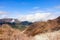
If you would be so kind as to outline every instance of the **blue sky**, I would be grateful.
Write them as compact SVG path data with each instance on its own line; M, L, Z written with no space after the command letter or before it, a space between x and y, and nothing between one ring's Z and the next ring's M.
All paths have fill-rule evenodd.
M0 0L0 15L1 17L0 18L8 17L15 18L20 18L22 15L24 19L25 16L27 18L28 19L26 16L31 15L35 16L33 15L38 14L39 14L41 15L38 17L42 18L40 16L43 15L48 14L48 13L53 16L55 17L60 16L60 0ZM30 17L31 17L32 16L30 16ZM33 17L32 18L33 20Z

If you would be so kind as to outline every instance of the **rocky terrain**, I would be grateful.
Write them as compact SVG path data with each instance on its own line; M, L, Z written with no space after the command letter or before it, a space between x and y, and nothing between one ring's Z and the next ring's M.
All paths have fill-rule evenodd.
M60 40L60 30L58 31L50 32L41 34L35 35L33 38L33 40Z
M4 26L3 24L1 28L0 26L0 40L30 40L29 37L28 38L25 34L21 33L21 31L20 30L11 28L10 25L4 24Z
M39 22L36 22L31 25L27 28L26 29L24 33L28 35L29 36L34 36L38 34L49 32L52 32L60 30L60 17L57 18L52 20L51 20Z
M35 22L27 27L28 28L24 28L26 29L22 31L20 29L12 28L11 25L7 24L4 24L0 25L0 40L60 40L60 17L57 18L52 20L44 21Z

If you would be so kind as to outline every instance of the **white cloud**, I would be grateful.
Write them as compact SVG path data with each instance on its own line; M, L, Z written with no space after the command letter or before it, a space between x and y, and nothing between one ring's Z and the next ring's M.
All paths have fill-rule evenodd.
M58 14L58 9L55 8L57 7L49 8L45 9L47 10L40 10L39 7L35 7L33 8L38 10L34 10L29 12L31 14L24 15L20 15L20 17L18 19L21 21L28 21L33 22L43 20L44 21L52 19L54 19L59 16L60 16L59 13L60 15L60 10ZM59 8L60 6L58 7L56 8Z
M22 21L28 21L33 22L43 20L54 19L56 17L54 16L50 13L36 13L32 14L22 15L21 14L19 20Z

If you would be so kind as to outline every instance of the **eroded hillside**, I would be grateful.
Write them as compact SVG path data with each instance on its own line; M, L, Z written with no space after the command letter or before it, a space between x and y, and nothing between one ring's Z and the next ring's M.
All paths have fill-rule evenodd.
M0 40L60 40L60 17L57 18L52 20L51 20L39 22L35 22L28 27L23 31L21 31L18 29L12 28L11 25L6 24L0 25Z
M28 35L29 36L34 36L38 34L49 32L57 31L60 30L60 17L57 18L52 20L49 20L45 22L36 22L31 25L27 28L26 29L24 33Z
M25 34L21 33L21 31L20 30L11 28L10 25L4 24L0 27L0 40L30 40L29 37L28 38Z

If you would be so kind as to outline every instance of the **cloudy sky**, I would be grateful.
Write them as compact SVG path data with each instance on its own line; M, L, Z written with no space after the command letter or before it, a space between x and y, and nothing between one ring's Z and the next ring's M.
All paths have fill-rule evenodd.
M0 18L16 18L22 21L31 21L44 20L53 19L59 16L60 16L60 0L0 0Z

